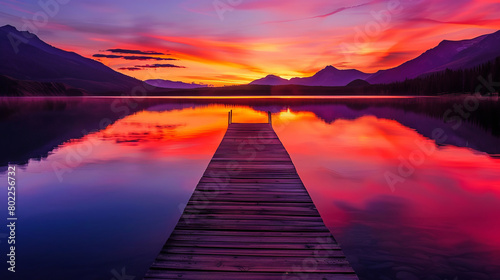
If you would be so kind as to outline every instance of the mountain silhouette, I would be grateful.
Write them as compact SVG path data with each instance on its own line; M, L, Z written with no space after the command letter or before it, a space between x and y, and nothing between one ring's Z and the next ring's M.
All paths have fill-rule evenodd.
M444 40L435 47L428 50L419 56L400 65L391 69L381 70L372 75L366 80L372 84L381 84L401 81L418 77L423 75L448 69L456 70L459 69L468 69L493 60L500 55L500 30L494 33L480 36L473 39L454 41Z
M7 25L0 28L0 68L0 75L8 76L17 80L24 80L42 82L54 82L66 84L70 87L83 89L89 92L93 93L117 91L130 91L133 87L141 84L141 81L123 74L119 73L99 62L82 56L73 52L65 51L52 46L46 43L33 34L26 31L19 31L13 26Z

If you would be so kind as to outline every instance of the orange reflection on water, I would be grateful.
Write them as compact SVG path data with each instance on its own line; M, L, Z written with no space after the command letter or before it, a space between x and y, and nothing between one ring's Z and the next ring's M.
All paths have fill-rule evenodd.
M439 246L454 247L463 243L471 242L484 245L489 250L495 251L495 257L500 260L500 224L498 220L500 213L500 159L462 147L446 146L438 147L433 140L426 138L415 131L395 121L368 116L352 120L339 119L330 124L325 123L310 113L283 112L276 115L275 128L280 138L290 154L303 181L325 220L334 233L340 233L340 228L348 228L354 223L370 224L374 223L381 227L398 225L411 227L415 231L449 230L449 232L422 246L430 246L435 243ZM405 161L409 161L410 155L418 151L425 156L413 166L416 170L410 174L400 174L398 167ZM377 208L372 210L373 205L390 209L394 206L399 213L394 214L400 220L394 221L392 216ZM386 178L386 174L400 175L402 179L391 188Z
M88 135L80 139L75 139L60 146L50 157L63 157L72 151L85 146L91 147L92 152L84 156L84 161L90 161L94 158L101 161L130 156L137 159L137 151L148 152L147 158L159 158L177 155L184 157L205 157L213 154L227 127L228 121L228 112L235 107L217 105L203 107L178 109L166 111L161 106L151 111L142 111L119 120L100 131ZM248 107L237 107L238 114L234 116L233 122L262 122L267 121L267 113L254 111Z

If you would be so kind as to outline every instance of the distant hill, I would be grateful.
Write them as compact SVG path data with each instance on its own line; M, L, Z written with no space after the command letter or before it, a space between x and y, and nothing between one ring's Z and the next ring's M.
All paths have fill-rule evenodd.
M284 79L278 76L274 75L269 75L265 77L251 82L250 85L269 85L273 86L280 85L285 85L290 84L290 81L286 79Z
M7 25L0 28L0 75L4 75L20 80L27 80L41 82L53 82L66 84L70 87L83 89L89 92L94 93L117 91L127 91L140 84L141 81L117 72L101 63L97 61L83 57L75 53L62 50L54 47L40 40L37 36L26 31L19 31L13 26ZM23 41L17 47L18 51L17 54L11 43L13 41Z
M477 37L473 39L454 41L445 40L433 48L425 52L416 58L408 61L394 68L386 70L381 70L370 76L366 80L372 84L378 84L396 82L414 78L427 74L448 69L454 70L461 69L468 69L494 59L500 55L500 30L494 33Z
M311 77L299 78L298 77L287 80L275 75L269 75L264 78L256 80L250 83L250 85L293 85L316 86L344 86L354 80L359 79L365 79L371 75L358 70L352 69L344 70L340 70L332 66L328 66L321 70Z
M207 87L208 85L192 83L186 83L179 81L174 81L159 79L151 79L145 81L146 83L155 87L161 88L180 89L190 89Z
M321 70L311 77L301 78L294 78L290 79L290 84L302 85L313 86L345 86L349 83L357 79L366 79L371 75L358 70L352 69L340 70L332 66L328 66Z
M348 87L355 87L368 86L371 84L366 81L361 79L357 79L353 81L346 85Z

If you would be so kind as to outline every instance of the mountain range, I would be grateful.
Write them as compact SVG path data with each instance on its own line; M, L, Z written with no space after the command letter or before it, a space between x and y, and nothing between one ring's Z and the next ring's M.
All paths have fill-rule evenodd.
M484 35L471 39L456 41L444 40L435 47L423 53L419 56L396 67L384 70L380 70L372 74L365 73L354 69L344 70L340 70L332 66L328 66L310 77L302 78L292 78L288 80L275 75L269 75L265 77L254 81L249 84L258 85L295 85L318 86L345 86L355 80L364 80L371 84L384 84L401 81L418 77L424 75L449 69L455 70L471 68L492 60L500 56L500 30L495 33Z
M142 81L120 73L95 60L84 57L76 53L62 50L48 44L41 40L37 36L26 31L18 31L14 26L6 25L0 28L0 94L24 95L26 91L34 92L39 90L41 94L55 94L60 95L67 91L69 95L94 94L114 92L123 93L142 83ZM401 81L426 75L447 69L453 70L471 68L492 60L500 56L500 31L490 34L484 35L471 39L456 41L444 40L435 47L423 53L417 57L391 69L380 70L375 73L365 73L355 69L340 70L332 66L328 66L310 77L285 79L275 75L270 75L254 81L250 85L276 86L283 85L318 86L353 86L365 83L376 84L383 84ZM206 85L155 79L144 82L159 88L182 89L190 89L206 87Z
M364 73L358 70L352 69L344 70L340 70L332 66L328 66L321 70L311 77L300 78L296 77L289 80L273 75L269 75L264 78L252 82L249 84L258 85L288 85L292 84L294 85L317 86L344 86L354 80L360 79L364 79L368 78L371 74Z
M50 83L54 82L64 84L71 88L82 89L92 93L99 92L126 91L131 89L135 86L141 84L141 81L115 71L100 62L87 58L75 53L62 50L52 46L41 40L35 35L26 31L19 31L13 26L7 25L0 28L0 74L16 80L27 81L45 82Z

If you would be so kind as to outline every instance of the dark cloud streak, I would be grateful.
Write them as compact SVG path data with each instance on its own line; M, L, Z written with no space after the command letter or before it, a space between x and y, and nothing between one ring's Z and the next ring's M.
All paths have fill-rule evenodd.
M118 68L118 70L122 70L133 71L143 70L142 68L132 67L121 67L123 68Z
M187 68L183 66L181 66L170 64L151 64L153 65L148 64L146 65L137 65L133 67L148 68Z
M147 64L145 65L136 65L133 67L122 67L117 69L120 70L135 71L142 70L150 69L163 68L187 68L183 66L181 66L170 64Z
M126 54L131 54L148 55L165 55L165 53L158 52L154 51L143 51L139 50L121 49L118 48L114 49L107 49L106 51L113 53Z
M172 58L165 58L150 56L130 56L120 55L100 54L94 54L93 57L100 58L112 58L110 59L121 58L127 60L148 60L167 61L173 61L178 59Z

